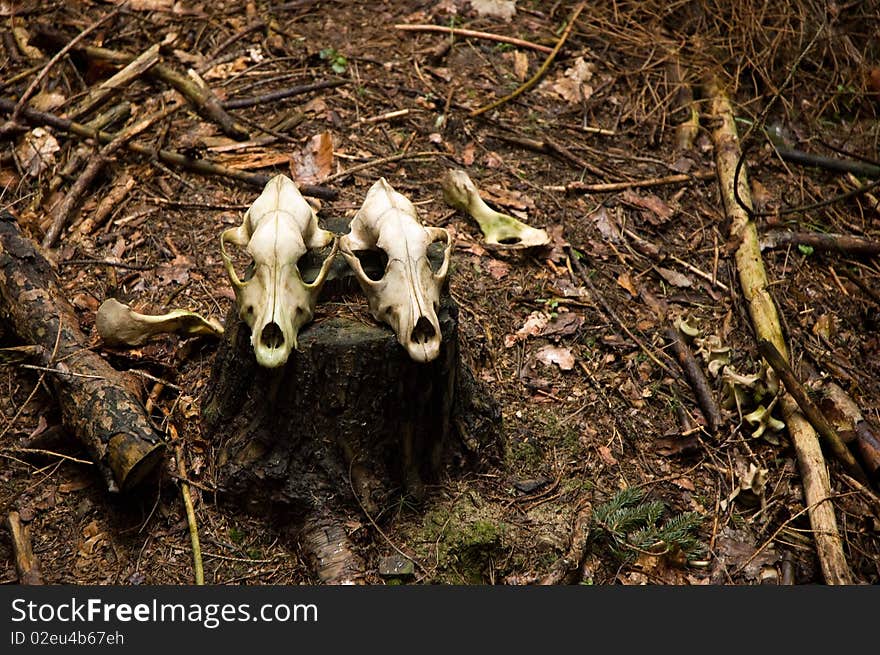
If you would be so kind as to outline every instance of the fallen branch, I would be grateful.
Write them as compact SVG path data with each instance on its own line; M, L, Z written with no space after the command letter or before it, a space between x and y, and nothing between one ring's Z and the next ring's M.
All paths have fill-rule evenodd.
M777 374L788 392L795 400L803 413L807 418L818 434L824 438L837 459L843 464L851 475L862 483L868 483L868 478L831 424L821 411L809 397L803 386L797 379L793 371L787 362L771 342L765 339L760 339L758 343L759 352L770 365Z
M271 176L267 174L257 174L230 168L202 159L193 159L182 154L165 150L156 150L140 143L128 141L124 146L133 152L204 175L215 175L237 180L261 189L265 187ZM116 135L89 128L85 125L64 119L49 113L27 108L22 111L21 116L32 124L47 125L59 130L71 133L84 138L91 138L103 143L110 143ZM300 190L304 195L333 201L338 195L338 191L323 186L311 185L299 185ZM13 102L0 98L0 111L10 112L14 106Z
M792 148L774 144L775 150L784 161L801 165L814 167L833 172L850 173L866 177L880 177L880 165L846 159L835 158L809 153Z
M880 256L880 242L844 234L830 234L814 232L801 232L775 231L766 233L761 240L760 245L762 250L782 247L803 245L822 251L833 251L856 255Z
M146 72L148 76L166 83L183 95L199 115L205 119L216 123L226 135L236 140L245 140L249 138L247 131L240 127L233 118L225 110L213 92L193 70L188 76L161 62L154 65ZM129 64L137 57L133 54L95 46L76 46L72 49L91 60L105 61L124 66ZM42 27L38 32L40 38L46 40L49 44L57 46L64 37L57 33Z
M18 575L19 583L23 585L43 585L44 583L39 567L39 563L33 552L29 527L21 522L20 516L17 511L12 511L7 515L6 524L10 533L16 571Z
M159 44L155 44L135 58L131 62L108 79L89 90L85 98L79 102L75 108L68 113L68 118L76 121L90 112L120 90L145 73L159 62Z
M697 361L688 345L682 340L676 328L671 325L667 324L664 330L664 334L671 345L677 361L684 373L686 379L693 390L708 427L712 434L717 434L723 422L721 414L713 395L711 387L700 365Z
M71 187L63 200L54 206L51 213L51 224L47 231L41 245L45 250L54 247L63 229L69 220L71 214L79 204L82 198L109 159L118 150L129 141L150 127L156 122L165 118L178 109L180 105L174 104L124 129L115 135L112 141L102 147L98 153L90 158L88 163L76 181Z
M737 177L736 173L741 151L732 108L715 75L708 75L704 82L705 95L709 100L709 113L716 127L712 132L718 177L725 211L731 220L730 235L739 242L735 257L740 283L757 337L770 341L787 361L788 355L779 317L768 288L769 284L761 257L756 226L747 213L751 203L745 167ZM829 584L851 584L853 579L844 554L832 503L829 474L816 433L789 394L781 398L783 415L797 454L811 526L824 579ZM741 199L745 207L736 201Z
M407 31L436 32L445 33L454 36L461 36L471 38L475 38L510 44L546 53L551 53L553 48L513 37L466 29L454 28L437 25L423 24L397 24L393 27L398 30Z
M558 53L567 40L580 14L586 6L586 2L581 2L574 10L561 36L538 71L528 80L511 93L489 104L470 112L470 116L473 118L494 109L507 102L514 99L534 86L543 76L549 68Z
M822 395L818 404L823 413L834 426L843 442L855 444L855 448L867 473L875 485L880 483L880 436L871 424L863 416L858 406L846 392L838 385L830 382L822 385L821 390Z
M240 109L275 101L318 90L338 87L350 83L346 80L328 80L326 81L318 82L300 85L268 93L258 96L239 98L224 101L222 105L224 109Z
M591 184L578 181L572 182L565 185L549 186L543 187L546 192L571 193L575 192L590 193L610 193L635 188L644 188L685 183L690 181L711 179L715 177L717 173L710 171L703 171L690 174L678 174L656 178L610 183L601 183Z
M63 423L86 447L104 476L110 491L128 491L158 465L164 451L164 445L153 429L136 394L136 383L126 375L115 370L99 355L89 350L87 337L81 332L75 311L59 288L52 268L32 241L21 235L12 215L5 211L0 216L0 316L22 342L39 346L37 361L48 371L47 376L60 406Z

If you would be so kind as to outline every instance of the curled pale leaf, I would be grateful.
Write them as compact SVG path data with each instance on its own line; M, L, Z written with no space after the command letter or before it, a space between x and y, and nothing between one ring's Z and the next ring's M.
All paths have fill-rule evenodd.
M136 346L141 345L154 335L166 333L173 333L183 336L194 336L203 335L222 336L223 328L215 319L206 319L198 314L185 310L175 310L163 315L146 315L136 312L126 305L110 297L101 304L96 315L96 327L104 342L110 346Z
M450 206L468 213L478 224L484 236L486 244L501 248L518 249L548 245L551 239L545 230L532 227L511 216L499 212L489 207L481 197L478 188L463 170L448 170L442 181L442 186L444 199Z
M674 322L675 326L681 333L690 338L694 338L700 336L700 331L699 327L692 316L688 316L686 317L678 317Z

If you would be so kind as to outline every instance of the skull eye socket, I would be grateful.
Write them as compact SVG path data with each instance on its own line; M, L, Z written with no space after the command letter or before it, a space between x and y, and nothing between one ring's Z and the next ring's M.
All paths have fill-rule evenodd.
M442 266L444 262L445 249L446 245L445 240L440 240L439 238L428 244L427 251L427 259L430 267L433 273L437 273Z
M285 342L284 336L280 327L274 322L270 322L263 327L260 337L261 337L261 344L270 349L278 349L283 347Z
M418 319L418 320L411 333L411 341L415 343L427 343L436 335L436 331L427 317L423 316Z
M354 251L354 255L356 256L360 263L365 275L372 281L379 281L384 277L388 263L388 255L384 250L378 249L370 250Z

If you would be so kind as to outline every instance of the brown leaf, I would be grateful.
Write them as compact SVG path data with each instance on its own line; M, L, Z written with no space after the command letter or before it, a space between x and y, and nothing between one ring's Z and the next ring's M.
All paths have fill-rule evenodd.
M657 272L662 276L665 281L674 286L684 288L692 287L692 281L686 276L673 270L662 267L656 267Z
M522 327L513 335L506 335L504 341L505 347L509 348L517 343L526 339L531 336L537 336L542 331L549 321L549 317L544 313L535 311L531 313L526 319Z
M505 262L495 259L490 259L486 265L487 268L490 274L494 279L499 280L504 278L509 274L510 266Z
M157 277L162 284L166 284L170 283L185 284L189 279L189 272L193 265L192 259L184 255L178 255L171 262L165 263L157 267L155 272Z
M633 297L638 297L638 291L635 286L633 282L631 277L628 272L624 272L619 275L616 280L617 284L626 290Z
M463 165L467 167L472 166L475 160L475 146L474 142L469 142L464 148L462 152L461 159Z
M261 151L261 152L227 155L218 158L219 163L238 170L250 170L288 164L290 157L282 153L270 151Z
M332 173L333 161L333 136L328 130L313 136L301 152L295 153L291 162L291 173L297 182L301 184L313 184L321 181Z
M558 338L575 334L583 325L585 321L584 317L574 312L566 311L568 312L561 312L544 327L539 336Z
M603 205L592 214L593 221L602 236L609 241L613 243L620 241L620 229L615 220L610 215Z
M610 447L602 445L604 446L598 446L597 450L600 457L605 464L609 466L613 466L619 463L613 455Z
M557 76L554 80L545 82L541 86L542 90L554 93L571 104L579 104L592 96L594 89L588 82L592 79L596 67L594 63L588 62L581 56L574 60L573 65Z
M640 208L648 210L649 214L645 215L646 219L651 223L655 225L661 225L668 221L672 216L674 212L667 203L657 196L653 194L640 194L632 190L626 190L621 195L621 200L626 203Z
M550 345L545 345L538 350L535 354L535 358L541 363L549 366L555 364L563 371L573 370L575 362L575 358L570 348Z
M16 155L23 169L32 177L38 176L55 163L55 154L60 148L54 136L42 127L38 127L26 134L20 145L16 149Z
M529 63L527 53L517 50L513 52L513 65L514 73L518 81L523 82L527 79Z
M496 185L489 185L481 189L483 198L486 200L505 207L523 210L535 208L535 204L532 198L521 192L502 188Z

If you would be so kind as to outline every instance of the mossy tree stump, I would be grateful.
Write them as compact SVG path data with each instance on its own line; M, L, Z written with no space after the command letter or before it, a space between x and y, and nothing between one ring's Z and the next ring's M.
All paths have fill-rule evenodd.
M361 567L356 556L327 557L327 553L352 550L340 531L343 518L363 510L373 516L396 498L423 499L425 483L439 479L444 467L456 458L483 462L498 455L499 408L460 359L457 305L445 294L438 314L443 338L439 358L427 364L412 361L389 327L349 317L319 318L300 332L298 349L293 351L285 366L269 370L258 366L250 342L250 328L238 318L236 307L229 313L225 336L218 350L201 412L207 435L217 443L216 480L225 493L255 512L277 510L301 528L300 542L313 559L320 579L326 582L355 582ZM321 303L359 290L340 256L322 292Z

